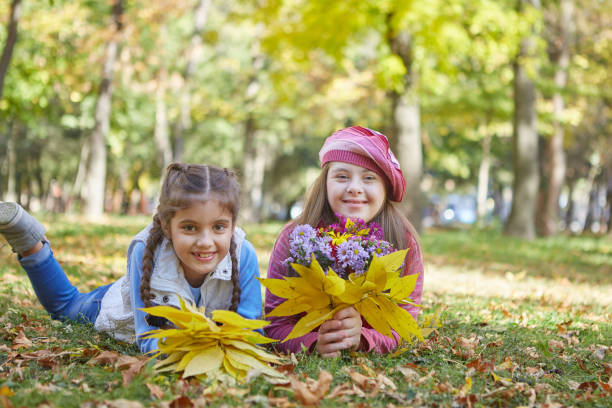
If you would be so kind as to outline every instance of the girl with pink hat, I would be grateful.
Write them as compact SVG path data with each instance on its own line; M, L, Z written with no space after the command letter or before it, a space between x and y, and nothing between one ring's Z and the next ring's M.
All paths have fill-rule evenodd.
M357 126L339 130L326 139L319 153L322 171L307 195L302 214L284 226L274 246L270 260L267 277L279 279L294 273L284 261L289 257L290 249L289 237L296 226L306 224L315 227L326 226L337 222L336 214L352 219L357 218L369 223L373 221L382 227L385 240L391 243L396 250L409 248L401 275L419 274L414 291L409 297L417 304L421 301L423 285L423 262L415 230L403 214L395 206L403 199L406 183L397 160L390 149L387 137L377 131ZM325 322L316 330L298 338L278 343L277 350L299 352L304 345L309 351L317 351L322 357L336 357L345 349L357 351L386 353L396 348L400 336L391 339L379 333L368 325L352 306L339 311L332 319ZM300 315L285 317L267 317L271 323L265 328L267 336L281 340L289 334L299 319ZM269 313L285 300L266 291L265 312ZM419 308L409 305L402 305L416 320Z

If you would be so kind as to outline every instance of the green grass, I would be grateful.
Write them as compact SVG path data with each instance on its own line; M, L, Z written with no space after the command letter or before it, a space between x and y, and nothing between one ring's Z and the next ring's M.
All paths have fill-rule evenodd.
M526 406L558 403L564 406L609 407L612 396L607 390L612 368L612 240L608 238L562 236L529 242L508 238L495 231L464 231L438 230L425 233L421 238L426 263L423 317L441 313L443 324L422 343L408 347L399 355L346 354L336 359L322 359L317 356L296 355L298 363L293 369L296 380L313 383L324 369L334 376L329 390L339 395L319 401L322 407L359 406ZM114 364L95 364L90 361L97 352L110 351L126 356L140 356L137 348L96 332L90 325L51 321L39 305L27 279L8 248L0 250L0 406L74 406L106 404L117 406L133 400L144 406L165 406L183 395L196 405L225 406L288 406L301 400L291 386L270 384L262 378L234 387L219 387L209 381L183 380L173 374L155 374L149 364L124 387L123 370ZM125 252L131 237L147 224L148 218L111 217L102 224L91 224L77 218L47 217L45 223L57 257L82 291L115 280L125 272ZM248 237L258 252L262 274L281 223L246 225ZM356 372L366 376L369 382L362 386L350 376ZM32 345L18 347L21 331ZM163 394L160 400L151 393L156 386ZM48 359L34 358L45 352Z

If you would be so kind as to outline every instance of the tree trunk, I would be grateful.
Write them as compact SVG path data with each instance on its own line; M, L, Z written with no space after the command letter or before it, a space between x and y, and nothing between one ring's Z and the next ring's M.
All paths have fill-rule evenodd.
M591 226L595 219L594 212L598 195L598 184L596 180L598 176L602 169L599 161L591 162L591 167L589 170L588 175L586 181L588 194L587 207L587 211L583 228L583 233L591 231Z
M14 124L12 120L8 126L9 135L8 133L7 158L7 189L3 201L14 202L18 201L16 185L17 172L16 169L17 163L16 140L16 132Z
M90 146L91 140L90 138L85 138L82 145L78 168L74 183L72 187L71 196L70 201L81 198L85 195L84 186L84 181L86 177L86 173L87 169L91 145Z
M568 199L567 208L565 214L565 220L566 230L571 230L571 224L573 220L575 208L575 203L573 198L575 187L576 181L572 179L573 180L567 180L566 184L568 188Z
M245 125L245 133L244 144L242 184L243 202L244 208L243 212L245 220L249 222L259 222L262 216L263 186L266 161L266 156L261 138L260 133L257 129L256 121L252 113L247 118Z
M528 38L522 41L519 54L514 63L514 106L513 129L513 169L514 175L512 209L504 232L509 235L533 240L535 236L535 213L538 187L539 183L538 164L538 143L535 86L533 80L529 77L522 60L530 55L534 39Z
M405 91L401 95L396 92L392 93L392 108L393 112L392 121L394 149L406 181L406 194L402 203L402 210L416 229L420 231L422 226L421 211L423 197L420 185L422 173L423 160L420 129L420 112L418 98L416 94L416 77L412 64L412 38L409 32L403 31L396 34L389 34L388 39L391 50L401 58L406 69L406 74L404 78Z
M183 75L183 84L180 97L180 112L174 135L174 161L181 161L184 149L184 132L191 127L191 78L202 58L202 41L201 34L203 30L208 16L211 0L199 0L194 11L194 29L192 34L190 47L187 58L187 65Z
M106 167L107 153L106 138L109 128L113 87L113 77L114 65L118 55L119 41L118 35L122 29L123 0L116 0L113 6L113 23L115 27L115 34L110 40L107 45L102 77L95 113L95 125L90 138L90 156L86 179L87 185L87 193L85 197L85 215L92 220L98 218L104 213L104 200L106 184Z
M166 90L166 81L167 73L165 69L162 69L159 74L158 77L156 93L156 105L155 124L154 135L162 168L162 173L171 164L173 155L169 132L168 130L167 109L165 98Z
M487 127L485 127L485 136L482 142L482 157L479 168L478 174L477 197L477 215L479 223L483 223L486 213L486 203L488 192L489 176L489 172L491 160L490 150L491 148L491 141L492 137Z
M607 219L606 228L607 234L612 236L612 168L609 167L607 170L607 176L606 199L606 203Z
M9 20L7 27L7 36L5 45L0 60L0 98L2 100L4 80L6 76L12 55L14 47L17 41L18 34L17 29L21 8L21 0L13 0L10 7Z
M560 32L549 40L549 59L555 67L554 83L556 89L552 99L553 105L553 135L547 140L546 155L546 175L548 179L547 187L544 192L542 211L540 215L539 230L540 235L547 236L557 234L559 227L559 195L565 178L566 164L565 152L563 147L564 137L564 124L558 119L563 115L564 107L564 102L561 90L565 88L567 81L567 71L570 57L569 52L570 30L573 11L573 0L562 0L557 24L555 25Z

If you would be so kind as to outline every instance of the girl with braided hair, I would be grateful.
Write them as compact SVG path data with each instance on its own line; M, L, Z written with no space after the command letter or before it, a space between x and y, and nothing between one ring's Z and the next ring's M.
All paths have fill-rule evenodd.
M114 283L99 287L88 293L81 293L71 283L55 258L44 236L45 228L16 203L0 203L0 232L19 256L19 262L27 273L40 302L53 319L91 322L97 330L104 331L120 340L136 342L143 353L157 349L157 339L141 339L139 335L150 330L168 325L167 321L146 314L140 308L156 305L180 306L178 296L198 306L204 306L208 315L217 309L232 310L249 319L261 318L262 305L258 263L253 247L245 238L245 234L236 224L239 207L239 185L232 171L214 166L174 163L168 167L162 186L157 210L152 223L134 237L127 251L127 274Z

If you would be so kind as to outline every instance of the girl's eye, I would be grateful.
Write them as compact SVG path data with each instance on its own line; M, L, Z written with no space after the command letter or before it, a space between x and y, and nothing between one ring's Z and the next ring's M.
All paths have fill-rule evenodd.
M225 229L228 227L224 224L218 224L214 226L215 230L220 232L225 231Z
M181 228L183 228L183 230L190 232L192 232L196 230L196 227L193 225L185 225Z
M335 177L336 179L345 180L349 178L344 174L337 174Z

